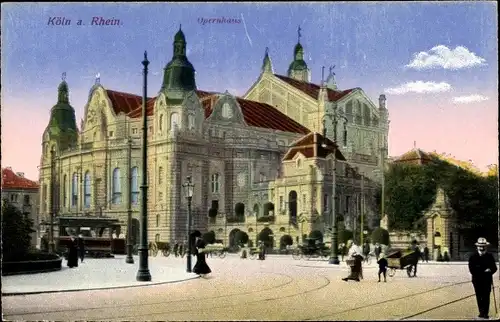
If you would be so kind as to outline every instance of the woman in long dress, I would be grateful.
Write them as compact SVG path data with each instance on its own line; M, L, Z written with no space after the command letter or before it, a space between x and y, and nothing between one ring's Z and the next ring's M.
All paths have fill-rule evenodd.
M196 240L195 254L197 259L197 261L193 269L193 272L203 277L207 274L211 273L211 268L207 265L206 260L205 248L206 244L202 239L198 237Z
M362 251L360 247L355 244L354 244L352 240L348 241L348 246L350 246L348 254L348 258L354 260L354 264L355 265L351 266L351 270L349 276L345 278L343 278L344 281L353 280L358 281L358 282L363 278L362 273L362 266L363 256L361 255Z
M72 236L68 248L68 256L67 263L68 267L72 268L74 267L78 267L78 247L77 242L74 236Z

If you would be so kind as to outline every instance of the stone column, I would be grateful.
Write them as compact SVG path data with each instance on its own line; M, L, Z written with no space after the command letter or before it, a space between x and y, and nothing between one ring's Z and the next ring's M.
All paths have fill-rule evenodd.
M434 259L434 233L434 218L432 217L428 217L427 220L427 246L429 250L429 255L431 258L429 259Z

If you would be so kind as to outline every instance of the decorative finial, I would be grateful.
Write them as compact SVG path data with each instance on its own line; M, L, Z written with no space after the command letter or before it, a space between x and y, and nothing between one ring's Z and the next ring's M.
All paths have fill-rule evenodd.
M181 31L181 23L179 26L179 31Z
M325 66L322 66L322 78L321 79L323 85L324 82L324 74Z
M65 81L66 77L66 72L63 72L62 75L62 81Z
M144 59L147 60L147 51L145 51L144 54Z
M301 29L299 24L298 31L298 43L300 43L301 33Z
M265 49L265 55L268 55L269 49L267 46Z
M100 75L99 71L96 75L95 85L96 84L100 84Z

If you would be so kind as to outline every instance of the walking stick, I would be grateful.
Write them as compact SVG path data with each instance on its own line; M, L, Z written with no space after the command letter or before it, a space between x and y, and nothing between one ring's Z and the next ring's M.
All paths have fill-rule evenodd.
M495 310L495 312L498 316L498 309L496 299L495 290L493 281L492 279L492 285L493 295Z

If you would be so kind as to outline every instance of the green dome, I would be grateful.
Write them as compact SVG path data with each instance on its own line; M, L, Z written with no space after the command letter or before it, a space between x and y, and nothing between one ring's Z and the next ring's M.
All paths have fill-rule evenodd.
M289 67L289 70L305 70L308 68L306 62L303 60L293 60Z
M294 49L294 55L296 55L300 52L303 53L303 46L299 43L298 42Z
M179 31L175 34L174 41L175 42L186 42L184 33L183 33L181 29L179 29Z
M176 90L184 90L188 91L196 89L195 78L195 71L193 65L188 61L187 57L183 56L176 56L169 62L165 68L163 85L162 88L169 90L171 89Z
M69 99L68 97L69 91L67 83L64 80L58 87L58 103L52 107L50 121L47 130L51 138L59 142L61 148L64 148L76 140L77 134L78 132L76 124L75 110L69 103Z

